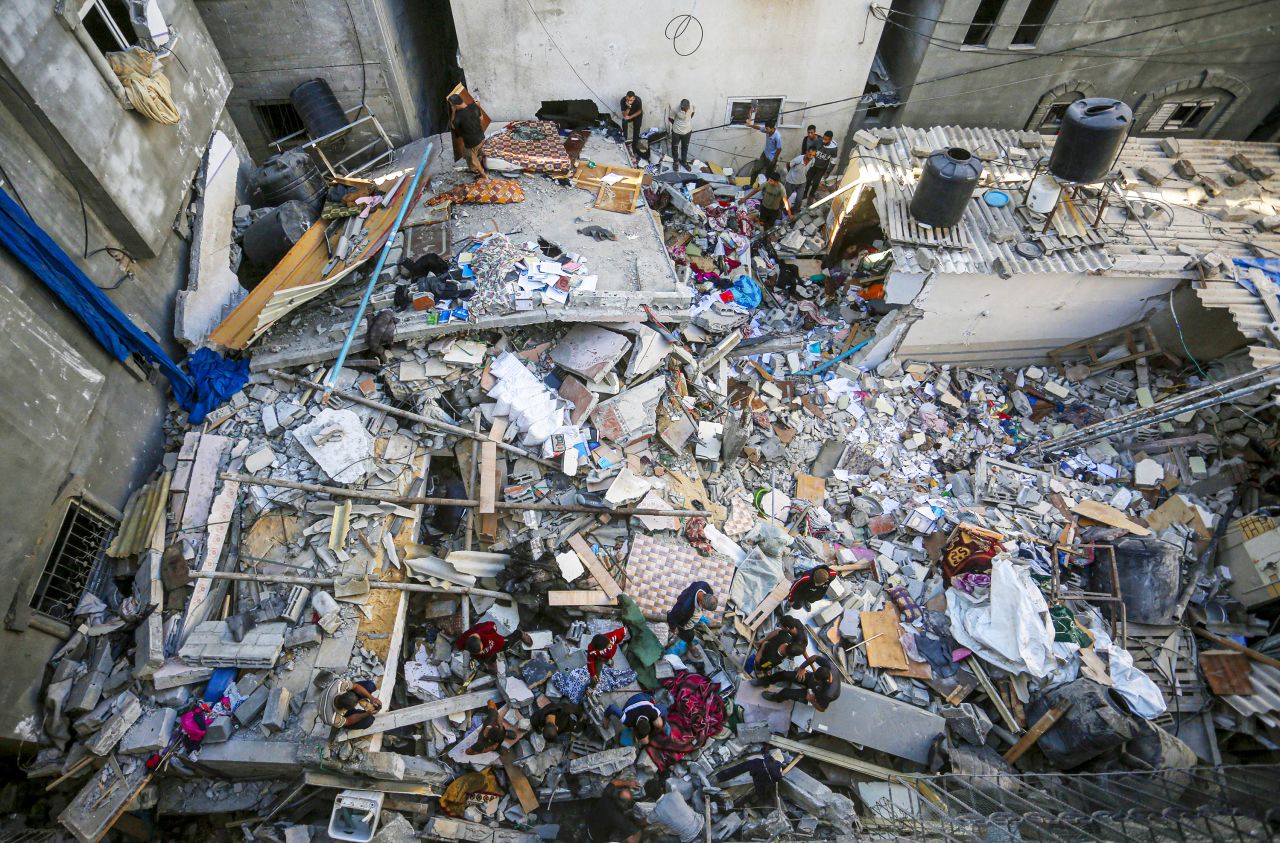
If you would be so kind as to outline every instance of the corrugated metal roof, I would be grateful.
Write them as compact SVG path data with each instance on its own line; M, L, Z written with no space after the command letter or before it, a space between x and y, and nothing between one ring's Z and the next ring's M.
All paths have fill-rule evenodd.
M1182 246L1200 253L1215 251L1225 257L1249 255L1248 243L1255 242L1280 254L1280 235L1255 231L1250 221L1258 215L1278 212L1280 198L1264 185L1252 180L1195 204L1205 191L1195 182L1178 178L1158 139L1129 138L1119 162L1128 174L1144 166L1167 176L1159 188L1131 178L1119 189L1125 200L1151 214L1140 223L1114 197L1097 230L1106 243L1027 259L1017 254L1013 243L992 243L991 231L1012 227L1023 240L1035 233L1016 210L1034 174L1035 163L1050 153L1055 138L1015 130L953 127L875 129L882 143L873 150L856 148L859 180L876 186L876 207L883 221L895 215L890 203L909 202L924 158L911 153L959 145L972 151L994 152L994 159L984 162L984 186L995 186L1012 193L1012 202L1001 209L988 206L977 193L961 225L970 247L958 249L899 243L892 245L896 264L903 271L922 272L916 249L928 250L936 271L947 273L991 272L998 257L1012 273L1089 272L1112 274L1199 278ZM1180 157L1225 186L1226 175L1234 171L1226 159L1243 151L1258 165L1280 171L1280 145L1208 140L1180 140ZM1214 215L1228 208L1250 210L1250 220L1224 221ZM1092 213L1082 212L1092 224Z
M1253 695L1224 695L1219 698L1244 717L1256 716L1269 727L1280 725L1280 669L1252 661L1250 678L1254 689Z

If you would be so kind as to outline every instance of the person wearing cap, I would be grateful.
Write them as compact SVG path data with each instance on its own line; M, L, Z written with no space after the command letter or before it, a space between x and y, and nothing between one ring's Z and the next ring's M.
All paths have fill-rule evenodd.
M455 642L455 650L468 652L471 657L490 670L494 668L497 656L511 647L518 641L522 641L527 646L532 645L532 639L527 633L521 632L518 637L506 637L499 633L494 621L486 621L474 625L462 633Z
M626 639L627 631L625 627L619 627L609 632L595 635L590 641L586 650L588 662L589 683L593 688L598 682L602 666L612 660L617 653L618 645Z
M632 91L627 91L620 103L620 109L622 120L624 142L632 145L633 149L639 138L643 116L643 107L642 100Z
M677 637L688 645L692 645L697 625L705 619L705 612L715 611L719 602L709 583L702 581L695 581L683 590L666 616L667 625L672 636Z
M464 155L469 171L483 178L487 176L481 160L480 149L484 139L484 133L481 124L479 107L474 103L467 105L459 94L449 95L448 101L452 110L451 126L458 131L463 143Z
M653 735L665 732L667 725L665 720L667 709L656 702L653 696L646 692L637 692L627 699L621 709L615 704L610 704L605 710L605 718L616 717L621 723L623 727L630 730L636 746L643 746L649 742Z
M825 566L818 566L795 580L788 595L787 602L790 607L806 610L814 603L825 598L828 589L835 576L831 569Z

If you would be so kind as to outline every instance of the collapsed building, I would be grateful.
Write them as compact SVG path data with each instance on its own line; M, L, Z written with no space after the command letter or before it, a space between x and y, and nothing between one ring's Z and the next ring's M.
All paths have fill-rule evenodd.
M198 177L191 280L176 311L174 335L195 352L186 372L211 399L171 404L165 453L137 486L67 616L69 633L48 663L27 774L55 808L58 830L84 842L208 814L252 840L580 840L602 793L620 776L637 781L639 811L672 839L852 839L857 836L1037 834L1113 840L1159 835L1253 838L1270 834L1279 645L1267 620L1276 593L1275 448L1275 145L1119 139L1095 177L1073 177L1054 162L1079 139L941 127L860 132L850 166L777 230L762 225L750 181L709 163L679 174L660 153L638 167L606 119L572 127L531 119L491 126L483 147L490 176L476 181L457 166L448 134L392 148L374 166L335 166L318 129L256 171L252 202L240 203L236 144L215 132ZM836 697L777 698L747 666L785 623L803 654L830 665ZM645 744L608 714L644 690L666 707L668 727ZM667 615L686 587L702 581L719 598L684 647ZM356 728L335 729L333 688L366 681L377 709ZM581 708L582 730L550 739L533 724L541 708L561 701ZM465 631L486 623L512 646L483 662L459 643ZM756 756L777 765L776 792L731 769ZM626 638L604 665L591 639L623 629ZM831 582L807 601L794 588L821 568ZM506 731L492 751L472 752L494 717Z

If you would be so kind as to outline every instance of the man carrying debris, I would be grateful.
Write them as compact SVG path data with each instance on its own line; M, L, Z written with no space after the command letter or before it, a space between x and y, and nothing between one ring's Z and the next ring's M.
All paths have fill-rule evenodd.
M480 148L484 140L484 134L481 124L479 107L475 104L466 105L460 95L454 94L448 98L452 111L451 126L457 129L462 139L464 151L464 157L467 162L469 171L483 179L487 176L481 161Z
M831 569L825 566L818 566L795 580L789 593L787 599L788 606L795 609L806 610L814 603L825 598L831 582L835 576Z
M757 193L761 193L760 219L763 226L767 229L774 225L787 202L786 191L780 182L776 170L770 169L766 171L766 181L763 185L755 187L740 200L743 204Z
M612 660L616 654L620 643L626 639L627 631L625 625L606 633L594 635L587 647L588 672L590 677L589 685L593 687L598 683L602 666Z
M702 581L695 581L683 590L665 617L672 638L678 638L688 646L692 646L698 624L705 619L704 612L714 611L719 603L709 583Z
M670 125L671 139L671 156L673 160L673 168L678 171L681 166L691 171L691 167L688 162L688 153L689 143L692 131L692 120L695 110L688 99L681 99L678 108L674 109L668 119Z
M823 655L810 656L793 674L785 675L784 680L803 686L796 688L787 688L777 691L767 691L762 696L769 701L784 701L807 702L820 712L826 711L828 706L840 696L841 687L830 659ZM813 671L806 670L812 664L818 665Z
M775 169L781 154L782 144L781 136L777 133L776 122L771 120L765 122L763 126L755 124L753 115L746 123L747 127L760 131L765 135L765 143L760 157L756 163L758 170L765 173Z
M633 149L638 141L643 117L643 107L641 99L632 91L627 91L620 103L620 110L622 119L624 143L631 145Z
M321 701L321 714L331 726L341 729L360 729L373 725L374 715L382 709L382 703L372 694L376 689L375 682L366 679L354 681L343 678L336 678L327 686Z
M466 651L474 659L488 669L493 670L498 655L512 647L516 641L521 641L527 646L532 645L532 639L527 633L521 632L519 638L513 637L508 638L499 633L495 622L487 621L474 625L459 636L455 643L455 648L460 651Z
M838 146L834 141L833 131L827 130L822 137L822 143L815 150L815 161L808 174L805 195L805 199L812 199L821 181L834 169L839 152Z
M770 751L761 754L733 764L716 772L715 777L718 782L723 783L747 772L752 778L756 802L774 805L777 786L784 776L782 763Z
M612 703L606 708L605 717L617 717L625 729L630 729L636 746L644 746L650 741L653 735L664 732L666 728L666 708L656 703L653 696L646 692L637 692L627 699L622 708Z
M807 150L791 160L785 181L785 187L789 202L793 203L792 207L798 206L803 200L806 188L807 178L815 160L816 152L812 150Z
M465 750L465 755L478 755L500 751L505 740L515 738L515 733L506 729L496 701L490 700L487 705L485 717L475 741L472 746Z
M635 804L635 793L641 786L636 780L614 779L605 788L602 794L595 802L589 813L587 821L587 840L591 843L639 843L645 822L634 820L628 815Z
M565 700L561 700L539 707L530 718L531 728L540 732L547 741L554 741L561 733L568 732L573 733L580 732L584 726L581 707Z

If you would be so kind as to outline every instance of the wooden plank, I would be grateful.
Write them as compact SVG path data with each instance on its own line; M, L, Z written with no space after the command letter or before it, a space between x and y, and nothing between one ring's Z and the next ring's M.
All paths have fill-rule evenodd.
M778 582L755 609L742 621L754 634L762 624L786 598L790 591L792 583L784 578Z
M455 713L468 711L485 706L491 700L497 701L502 698L498 690L484 690L455 696L377 715L374 725L366 729L345 731L340 732L335 740L339 742L347 742L371 735L414 724Z
M901 775L897 771L859 760L850 756L824 749L820 749L812 745L777 735L771 735L767 743L782 750L806 756L813 760L838 766L865 775L885 781Z
M608 596L603 590L551 590L547 592L548 607L599 606L607 606L616 605L617 600Z
M441 794L435 789L428 785L416 782L375 780L362 777L349 776L309 770L304 773L304 781L307 786L335 789L349 789L370 790L384 793L434 797Z
M568 538L568 544L576 552L602 592L613 602L622 592L621 588L596 555L587 541L579 534L575 534Z
M897 670L907 670L910 664L899 636L898 616L895 608L889 606L879 611L862 611L860 618L868 663L870 667Z
M1217 695L1253 695L1255 690L1250 677L1251 670L1248 659L1245 654L1227 650L1201 651L1199 659L1200 666L1213 693Z
M1036 722L1003 756L1005 761L1010 764L1015 763L1030 747L1034 745L1043 734L1049 730L1072 705L1070 699L1056 705L1039 718Z
M826 482L824 478L802 473L797 475L796 491L793 497L821 506L825 502Z
M497 484L497 443L490 441L485 441L480 446L479 491L479 505L477 510L480 515L495 513L496 490Z
M1244 646L1230 639L1219 636L1199 627L1190 627L1195 635L1229 649L1243 654L1253 660L1280 669L1280 661L1257 651Z
M528 814L534 813L539 808L539 802L524 772L513 764L513 757L511 751L506 751L500 754L500 760L508 778L511 787L520 803L523 810Z

